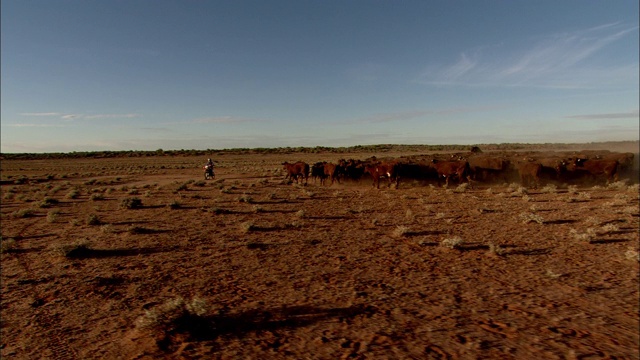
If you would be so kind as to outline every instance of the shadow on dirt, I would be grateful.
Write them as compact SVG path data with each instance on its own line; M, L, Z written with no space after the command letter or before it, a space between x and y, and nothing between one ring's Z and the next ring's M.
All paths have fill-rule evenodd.
M228 314L224 313L212 316L200 316L185 314L173 322L169 329L156 329L162 331L163 336L157 339L157 344L160 349L166 352L174 352L183 341L210 341L222 336L229 336L241 338L252 332L267 331L275 331L281 329L289 329L307 326L318 322L335 320L339 321L361 315L370 316L377 311L373 306L353 306L342 308L322 308L304 305L263 310L251 310L235 314ZM278 348L278 343L272 345Z
M569 224L577 222L579 220L567 219L559 219L561 220L556 220L544 221L545 224Z
M64 252L65 257L73 259L102 258L115 257L132 256L145 255L166 252L175 251L176 247L156 247L132 249L94 249L84 246L76 246Z
M281 246L289 245L289 243L276 243L278 244L271 243L267 243L251 242L246 245L247 249L251 249L251 250L255 249L262 250L267 250L267 249L276 247Z
M625 239L598 239L590 241L591 244L600 244L619 243L628 242L631 240Z
M31 248L13 248L4 250L4 252L14 254L21 254L36 253L41 251L44 250L44 247L35 247Z
M506 255L524 255L528 256L539 255L545 255L550 253L551 252L551 248L542 248L538 249L533 249L513 250L509 250Z
M439 235L443 234L446 232L440 231L433 231L427 230L425 231L412 231L405 233L405 236L409 237L418 236Z

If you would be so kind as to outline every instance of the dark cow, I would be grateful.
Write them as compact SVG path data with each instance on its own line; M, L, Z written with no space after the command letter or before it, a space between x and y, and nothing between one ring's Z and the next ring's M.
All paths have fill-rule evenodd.
M287 175L285 176L285 180L290 179L295 180L297 184L300 178L304 178L304 182L306 185L308 180L309 174L309 166L306 162L299 161L295 163L282 162L282 164L284 169L287 171Z
M398 176L403 179L411 179L421 181L434 181L438 179L438 175L435 169L428 165L430 164L424 160L417 161L399 162L396 168Z
M618 181L618 161L614 160L600 159L589 159L577 158L566 166L567 171L590 176L595 179L600 176L605 176L607 184L613 180Z
M567 180L562 178L566 169L567 161L559 157L554 156L550 157L547 157L531 159L531 158L527 159L530 161L539 163L541 166L540 177L546 180L556 181Z
M317 179L320 179L321 183L321 185L324 181L325 175L324 170L325 162L317 162L312 166L311 167L311 176L314 182L315 183Z
M478 181L485 181L499 177L502 177L503 182L507 182L506 175L506 171L509 166L509 161L501 157L479 156L473 156L468 159L470 170L471 179Z
M369 163L364 166L364 172L370 174L373 180L373 186L379 189L379 184L380 178L387 178L389 182L388 186L389 188L394 181L397 190L399 183L399 179L397 171L398 166L398 162L385 162L381 163Z
M521 182L523 186L532 186L537 189L540 184L540 175L542 171L542 166L540 163L527 161L519 162L516 167L520 176Z
M342 172L338 175L344 178L356 181L360 179L364 174L364 169L365 163L359 160L350 159L348 160L341 159L338 163L338 167L339 165Z
M436 171L438 175L438 186L440 186L441 178L445 178L445 187L448 187L449 182L450 178L454 177L458 177L458 182L461 183L466 180L469 181L469 163L466 161L440 161L436 159L433 159L431 165Z

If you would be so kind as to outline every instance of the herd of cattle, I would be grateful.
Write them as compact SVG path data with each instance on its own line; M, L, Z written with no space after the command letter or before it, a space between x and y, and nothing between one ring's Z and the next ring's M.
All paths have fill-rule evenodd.
M468 182L472 187L474 183L505 183L519 180L525 186L536 188L543 182L576 183L610 183L624 177L633 178L636 171L634 164L634 154L603 151L585 151L578 153L560 153L520 152L485 154L473 148L471 152L451 154L439 154L378 159L375 156L364 160L342 159L336 163L320 162L310 165L301 161L293 163L283 162L287 180L307 183L310 176L315 181L319 180L321 185L344 181L357 181L368 178L372 181L374 187L379 188L381 178L398 188L401 179L437 183L439 187L443 181L446 187L451 180L459 183Z

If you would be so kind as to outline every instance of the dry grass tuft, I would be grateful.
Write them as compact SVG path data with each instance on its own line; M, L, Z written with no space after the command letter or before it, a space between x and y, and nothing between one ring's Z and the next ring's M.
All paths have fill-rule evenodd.
M0 238L0 251L1 253L10 252L17 247L17 243L15 239L11 238L6 239L2 238L1 240Z
M463 193L468 189L469 185L469 183L463 183L459 185L453 190L453 192L458 193Z
M54 223L58 219L60 212L59 210L56 209L48 211L46 219L47 219L47 222L52 223Z
M104 196L103 194L95 193L90 196L90 200L95 201L97 201L104 200Z
M576 229L571 229L570 232L574 237L577 240L589 242L594 241L597 235L597 231L593 228L587 228L585 232L583 233L578 232Z
M245 233L252 232L250 231L255 231L257 228L257 226L251 222L245 222L240 224L240 230Z
M145 310L144 314L136 320L136 327L140 329L160 332L164 333L182 327L187 327L198 322L198 319L202 320L205 315L210 311L210 307L203 298L195 297L189 301L185 301L181 296L173 299L169 300L155 308L149 310Z
M407 209L406 214L405 212L405 217L407 220L412 222L415 221L416 216L411 209Z
M393 237L400 238L406 236L409 232L409 228L406 226L398 226L393 230L392 235Z
M634 260L632 261L640 262L640 253L639 251L632 248L628 248L628 249L625 253L625 258L629 260Z
M70 199L75 199L79 196L79 192L75 189L70 190L65 196L65 198Z
M57 204L60 202L57 200L49 197L45 197L39 204L39 207L42 208L47 208Z
M612 190L623 190L627 189L627 180L623 180L615 182L614 182L607 185L607 189Z
M499 256L503 256L506 254L506 250L499 245L494 244L493 242L489 242L488 247L489 245L489 254Z
M522 223L527 224L531 222L535 222L539 224L543 224L545 219L541 216L536 214L530 213L521 213L519 217L521 218Z
M87 217L86 224L92 226L103 224L102 223L98 216L94 214L91 214Z
M128 198L122 199L121 204L120 202L120 207L124 209L137 209L142 207L142 201L138 198L133 197L135 198Z
M24 208L26 209L21 209L17 210L12 213L12 217L17 218L25 218L29 217L34 216L35 212L36 211L30 208Z
M461 237L457 236L453 236L455 237L447 238L443 239L440 243L440 246L445 247L451 249L458 249L464 244L464 240Z
M615 224L611 223L609 224L607 224L601 227L598 233L603 234L610 234L619 231L619 226Z

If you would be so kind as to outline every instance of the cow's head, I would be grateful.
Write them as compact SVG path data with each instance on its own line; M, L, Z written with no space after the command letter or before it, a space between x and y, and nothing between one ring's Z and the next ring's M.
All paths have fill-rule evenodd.
M589 159L583 158L576 158L574 162L574 165L578 167L580 167L584 166L584 163Z

